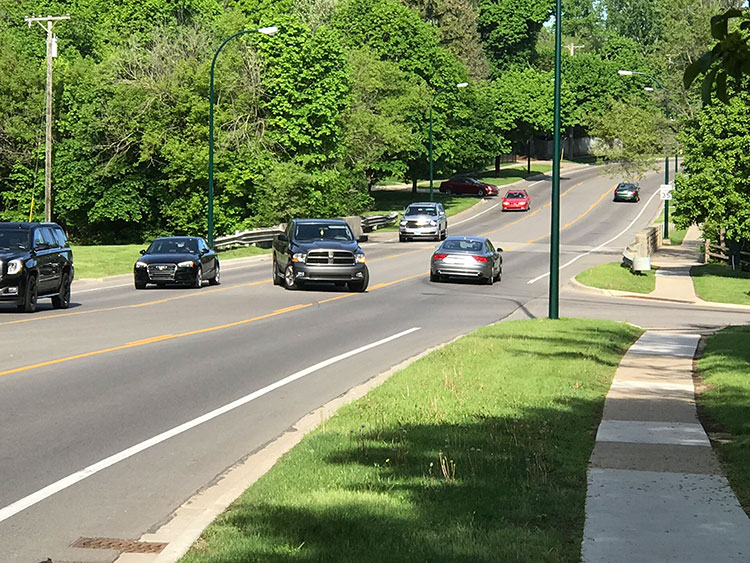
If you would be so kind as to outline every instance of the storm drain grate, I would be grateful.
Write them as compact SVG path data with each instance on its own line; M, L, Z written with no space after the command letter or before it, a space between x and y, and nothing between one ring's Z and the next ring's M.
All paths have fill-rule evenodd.
M106 538L85 538L81 537L70 546L79 548L116 550L124 553L138 553L142 554L159 553L167 546L167 543L159 542L148 542Z

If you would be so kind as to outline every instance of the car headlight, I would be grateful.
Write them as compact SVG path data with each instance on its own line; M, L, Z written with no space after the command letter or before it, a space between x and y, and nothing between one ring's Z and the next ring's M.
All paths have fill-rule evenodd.
M19 273L23 268L23 262L19 259L15 259L8 262L7 271L8 274L11 275Z
M408 222L404 219L403 218L400 222L400 223L401 226L405 226L407 223Z
M306 253L294 253L292 257L293 262L297 262L304 263L306 259Z
M189 261L184 261L177 264L177 267L182 268L190 268L194 266L195 264L193 260L187 260Z
M365 254L363 253L359 253L355 254L356 263L365 263L366 261Z
M135 268L147 268L147 264L146 263L141 261L137 261L135 264Z
M433 220L430 220L429 223L430 226L435 226L437 225L437 221Z

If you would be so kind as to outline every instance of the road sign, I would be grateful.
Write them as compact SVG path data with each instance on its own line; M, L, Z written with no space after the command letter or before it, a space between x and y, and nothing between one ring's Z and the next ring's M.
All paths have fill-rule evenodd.
M660 191L660 200L671 200L672 198L671 190L674 188L674 184L661 184L659 189Z

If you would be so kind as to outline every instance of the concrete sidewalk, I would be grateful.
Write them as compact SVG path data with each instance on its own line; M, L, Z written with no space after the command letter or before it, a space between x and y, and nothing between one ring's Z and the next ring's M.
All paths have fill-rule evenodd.
M589 465L582 561L588 563L750 561L750 521L731 489L712 450L707 436L697 418L692 372L693 358L700 336L694 335L646 332L630 349L621 362L606 400L602 419Z

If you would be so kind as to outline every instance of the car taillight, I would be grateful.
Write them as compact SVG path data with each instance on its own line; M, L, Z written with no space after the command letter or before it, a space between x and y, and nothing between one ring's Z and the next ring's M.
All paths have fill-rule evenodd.
M447 254L443 253L437 253L433 254L433 259L436 260L442 260L447 257Z
M479 256L475 255L472 257L478 262L486 263L487 262L487 258L483 256Z

